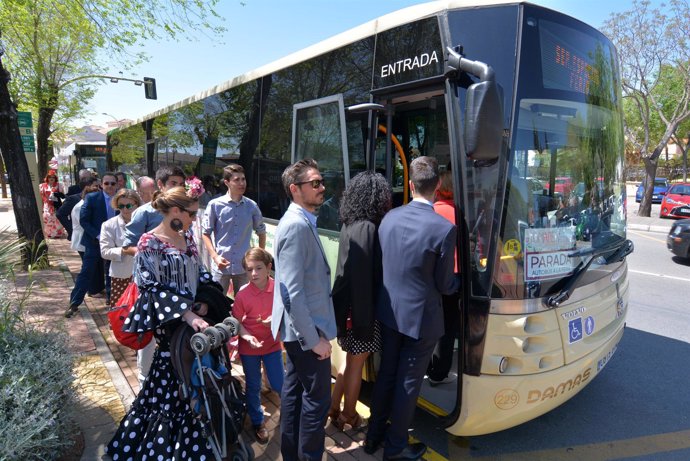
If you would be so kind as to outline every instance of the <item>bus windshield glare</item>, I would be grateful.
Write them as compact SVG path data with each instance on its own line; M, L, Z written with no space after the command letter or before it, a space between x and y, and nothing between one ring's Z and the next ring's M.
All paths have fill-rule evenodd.
M607 41L600 39L589 30L583 32L570 24L564 25L541 18L526 16L523 32L523 49L540 49L539 55L521 62L508 175L503 223L497 248L498 269L494 273L494 285L508 298L540 298L553 291L556 283L572 274L588 253L578 250L611 246L625 239L626 194L623 179L623 146L615 52ZM611 272L604 257L595 259L582 283L589 283Z

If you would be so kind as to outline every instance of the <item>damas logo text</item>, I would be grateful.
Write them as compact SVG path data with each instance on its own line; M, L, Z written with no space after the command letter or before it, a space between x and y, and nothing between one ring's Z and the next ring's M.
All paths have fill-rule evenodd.
M436 51L430 53L423 53L413 58L407 58L381 66L381 78L385 78L390 76L409 71L430 65L439 62Z
M591 373L589 368L571 379L560 383L556 386L550 386L542 390L534 389L529 391L526 403L529 404L534 403L556 397L560 395L573 390L589 379Z

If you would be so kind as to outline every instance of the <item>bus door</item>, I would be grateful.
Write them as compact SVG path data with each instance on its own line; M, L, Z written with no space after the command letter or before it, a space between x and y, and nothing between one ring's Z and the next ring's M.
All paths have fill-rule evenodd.
M401 206L412 200L409 188L409 164L418 156L428 156L436 158L441 174L450 174L451 166L451 148L444 86L429 88L417 89L412 92L380 95L375 95L375 102L381 106L381 110L377 111L376 126L376 133L372 155L374 168L388 178L393 188L393 207ZM418 404L435 415L445 416L453 413L456 407L459 381L455 379L449 383L433 385L425 377ZM460 325L460 309L457 305L455 312L448 311L444 317L448 324L449 336L444 338L449 349L450 371L449 376L454 377L462 374L458 369Z

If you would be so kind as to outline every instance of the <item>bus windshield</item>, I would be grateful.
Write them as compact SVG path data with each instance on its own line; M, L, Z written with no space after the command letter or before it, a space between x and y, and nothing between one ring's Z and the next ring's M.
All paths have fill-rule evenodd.
M620 101L617 88L615 52L608 42L587 29L579 30L576 23L566 25L527 15L523 46L542 51L539 57L521 62L510 160L507 170L506 200L497 249L498 270L494 272L494 284L506 298L528 298L543 297L557 289L557 283L572 274L588 253L585 249L607 248L625 239L626 194L623 179L623 140ZM610 272L605 258L596 258L580 284L590 283ZM534 79L534 67L541 70L541 78Z

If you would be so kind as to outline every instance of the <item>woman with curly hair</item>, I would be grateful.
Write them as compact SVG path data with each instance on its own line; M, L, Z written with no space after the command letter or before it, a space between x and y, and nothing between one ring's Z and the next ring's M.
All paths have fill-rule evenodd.
M381 282L381 251L378 239L378 227L385 214L390 210L392 202L391 188L383 176L372 171L364 171L352 179L344 192L340 208L340 219L342 223L339 240L339 250L335 281L332 292L337 326L337 342L346 354L346 361L338 373L333 391L329 415L334 426L342 430L346 424L356 430L362 425L362 419L356 411L356 403L359 396L363 366L370 353L381 350L381 338L378 322L374 319L375 303ZM340 404L344 394L344 405L341 412Z

